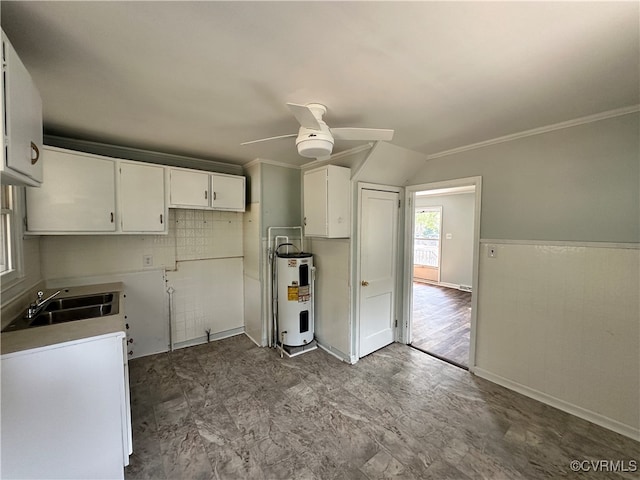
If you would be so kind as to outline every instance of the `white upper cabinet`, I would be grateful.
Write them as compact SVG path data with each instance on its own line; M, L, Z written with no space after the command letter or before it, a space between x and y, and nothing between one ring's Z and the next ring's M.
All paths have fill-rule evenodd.
M33 186L38 186L43 182L42 151L42 102L39 94L28 72L2 30L2 96L3 161L0 167L2 175L2 183Z
M169 186L170 196L169 205L172 207L209 207L210 203L210 181L208 173L174 168L169 168Z
M245 178L241 176L228 175L222 174L211 174L211 205L214 209L245 212Z
M43 168L47 181L39 188L26 188L27 208L27 230L31 233L67 233L114 232L116 229L115 161L46 147L41 150Z
M167 216L165 194L165 167L126 161L51 147L44 147L42 151L44 170L47 180L40 188L27 188L27 232L35 234L84 234L149 233L160 234L167 233Z
M169 208L188 208L221 210L245 212L245 177L241 176L205 172L180 168L169 168Z
M341 238L346 238L350 237L351 221L350 169L331 165L304 172L303 183L304 217L305 235L314 237Z
M165 167L137 163L119 162L119 188L121 228L122 232L133 233L148 233L152 232L163 233L167 232L167 215L165 199L165 184L164 177Z

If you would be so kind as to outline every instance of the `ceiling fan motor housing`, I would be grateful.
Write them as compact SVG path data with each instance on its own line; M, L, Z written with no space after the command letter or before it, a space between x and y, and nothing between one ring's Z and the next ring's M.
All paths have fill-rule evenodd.
M310 129L303 127L300 128L299 133L296 139L296 144L298 152L301 156L308 158L317 158L330 155L332 151L334 143L334 140L326 124L321 121L321 130Z

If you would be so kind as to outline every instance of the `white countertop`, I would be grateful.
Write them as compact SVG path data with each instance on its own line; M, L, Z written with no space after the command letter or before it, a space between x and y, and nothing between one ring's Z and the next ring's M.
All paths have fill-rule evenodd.
M16 331L0 333L0 353L4 354L51 345L68 341L91 337L125 330L124 314L122 294L124 288L121 282L110 283L43 290L45 298L59 290L62 292L55 298L63 298L111 292L116 292L121 295L118 314L83 320L72 321L58 324L34 327Z

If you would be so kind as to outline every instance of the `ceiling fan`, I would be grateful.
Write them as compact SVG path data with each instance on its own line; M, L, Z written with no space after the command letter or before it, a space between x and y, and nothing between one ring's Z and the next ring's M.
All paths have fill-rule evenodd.
M393 138L394 130L388 129L354 128L349 127L341 128L331 128L321 119L328 109L323 104L311 103L304 105L286 103L288 107L301 126L297 134L296 133L272 137L240 143L244 145L290 137L297 137L295 142L299 155L308 158L318 158L325 157L331 154L335 140L374 141L382 140L389 141Z

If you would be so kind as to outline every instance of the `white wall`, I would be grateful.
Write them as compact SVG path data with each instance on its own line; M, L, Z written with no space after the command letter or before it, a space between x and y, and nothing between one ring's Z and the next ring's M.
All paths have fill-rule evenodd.
M442 246L440 272L440 282L452 286L472 286L473 262L473 246L475 199L475 193L458 194L416 197L415 207L442 206L442 227L441 238ZM448 234L452 238L447 238Z
M244 216L243 227L244 283L244 316L245 332L258 346L263 344L263 324L261 278L261 253L262 243L260 239L260 203L256 202L248 205Z
M314 256L314 264L317 270L315 289L315 333L318 343L342 359L348 361L351 354L351 295L349 266L350 262L350 239L328 239L314 238L308 240L310 244L310 249Z
M482 182L481 236L484 240L480 254L475 372L481 375L627 435L640 437L640 344L639 306L640 178L640 155L637 113L527 137L430 160L412 183L417 184L481 175ZM488 259L486 247L491 244L498 246L498 258Z

